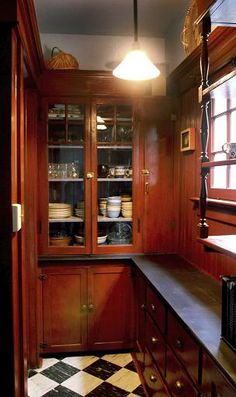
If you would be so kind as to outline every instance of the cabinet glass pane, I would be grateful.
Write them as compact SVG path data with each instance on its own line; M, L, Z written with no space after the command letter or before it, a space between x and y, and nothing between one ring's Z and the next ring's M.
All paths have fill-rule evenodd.
M98 195L97 208L97 215L98 219L97 226L97 241L99 245L121 245L132 244L133 194L133 128L132 106L128 105L99 105L97 108L97 188ZM101 139L102 135L107 133L107 129L109 132L109 139ZM98 128L103 125L103 130Z
M49 204L48 208L49 224L49 245L54 246L85 245L85 232L84 221L85 217L84 204L84 148L83 144L85 128L85 105L59 105L55 104L49 106L48 111L48 190ZM58 132L57 126L60 126L60 135ZM64 113L62 115L62 109L64 109Z

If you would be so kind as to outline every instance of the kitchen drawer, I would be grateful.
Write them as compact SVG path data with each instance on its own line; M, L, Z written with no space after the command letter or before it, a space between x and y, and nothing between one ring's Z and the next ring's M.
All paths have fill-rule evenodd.
M147 315L146 324L146 336L145 338L146 342L146 346L148 350L152 355L154 360L158 367L163 377L165 376L165 361L166 351L165 342L158 328L155 324L152 319L149 315Z
M158 371L152 356L151 355L147 350L145 353L145 358L144 360L145 366L144 370L143 375L145 382L145 384L148 394L149 397L168 397L170 396L168 392L167 391L161 376Z
M214 362L205 352L203 355L202 379L202 389L203 393L202 396L207 397L236 397L236 386L229 383L229 382Z
M166 379L168 387L170 392L173 397L198 397L198 391L194 386L191 380L185 372L172 351L167 347L167 358Z
M199 346L193 338L187 331L183 326L179 320L170 312L168 312L168 328L167 335L168 341L170 345L173 349L178 357L186 368L188 372L196 383L198 382L199 354L200 351Z
M156 292L149 287L148 289L147 287L147 301L146 305L148 313L150 314L162 332L165 333L166 316L166 312L164 303L162 301L158 296Z

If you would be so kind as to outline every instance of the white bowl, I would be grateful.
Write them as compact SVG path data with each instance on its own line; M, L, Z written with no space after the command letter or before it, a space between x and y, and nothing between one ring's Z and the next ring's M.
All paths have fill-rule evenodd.
M112 209L112 211L108 209L107 212L107 216L111 218L115 218L119 217L120 212L120 208L119 210L115 210L113 211Z

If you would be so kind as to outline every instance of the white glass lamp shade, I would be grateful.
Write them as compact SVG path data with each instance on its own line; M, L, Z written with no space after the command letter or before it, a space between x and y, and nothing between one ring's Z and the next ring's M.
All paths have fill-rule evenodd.
M113 75L121 79L139 81L153 79L159 76L160 72L158 68L152 63L146 55L144 51L138 49L134 49L127 54L124 59L113 71Z

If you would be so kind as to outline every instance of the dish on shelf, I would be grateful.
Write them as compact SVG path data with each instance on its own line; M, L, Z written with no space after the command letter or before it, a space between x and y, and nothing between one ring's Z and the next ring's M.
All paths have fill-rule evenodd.
M70 245L71 241L71 236L51 236L49 242L50 240L50 245L59 246L66 246Z
M107 239L107 235L99 235L97 238L97 244L99 245L105 243ZM84 236L77 235L73 236L75 237L75 241L76 243L82 245L80 244L84 244L85 239Z

